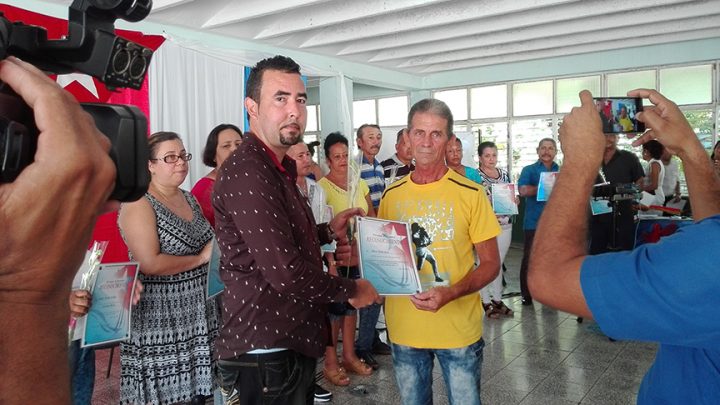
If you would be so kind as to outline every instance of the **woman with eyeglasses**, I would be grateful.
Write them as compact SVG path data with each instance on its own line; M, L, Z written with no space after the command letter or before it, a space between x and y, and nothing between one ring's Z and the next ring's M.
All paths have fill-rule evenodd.
M207 265L211 256L213 232L198 203L190 193L179 188L188 174L188 161L192 158L175 132L158 132L149 137L150 159L148 166L151 177L148 193L136 202L123 204L120 210L118 221L122 235L128 247L131 260L139 262L145 292L132 314L131 338L121 344L121 371L120 404L136 404L205 403L205 397L213 394L214 363L212 353L213 342L218 332L218 314L216 300L206 300Z
M202 209L204 215L213 227L215 223L214 213L214 209L212 205L212 192L217 175L219 169L223 163L243 142L242 132L237 126L230 124L220 124L213 129L208 135L202 157L203 162L206 166L214 168L207 175L196 182L191 191L191 192L197 199Z

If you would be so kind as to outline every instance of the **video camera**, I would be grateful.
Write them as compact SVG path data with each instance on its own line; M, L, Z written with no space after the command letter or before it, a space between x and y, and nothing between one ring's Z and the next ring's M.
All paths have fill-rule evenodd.
M606 183L595 185L593 188L592 197L597 200L602 199L613 201L636 200L640 200L640 189L635 183Z
M127 87L137 89L142 86L152 54L152 50L115 35L114 22L118 17L131 22L140 21L148 15L152 6L152 0L74 0L69 7L68 36L57 40L48 40L46 28L27 25L20 22L12 23L0 14L0 59L13 55L47 72L58 74L64 74L78 71L96 77L111 89ZM98 129L108 137L112 144L110 155L117 169L116 183L110 199L126 202L138 200L147 191L150 179L147 166L149 155L147 140L147 119L139 109L133 106L92 103L83 103L82 107L92 116ZM38 132L34 122L32 110L5 83L0 83L0 183L13 182L23 169L31 163L36 152Z

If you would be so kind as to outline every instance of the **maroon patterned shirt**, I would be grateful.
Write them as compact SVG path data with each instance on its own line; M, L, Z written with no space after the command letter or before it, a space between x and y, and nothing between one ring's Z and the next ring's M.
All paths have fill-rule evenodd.
M296 186L296 163L286 156L282 162L254 134L248 133L247 138L233 155L224 162L215 185L213 204L215 208L216 234L221 253L220 274L226 288L222 294L222 316L224 324L215 342L218 359L230 359L256 349L287 348L311 357L321 357L329 337L326 303L347 301L355 292L354 281L328 275L323 272L317 228L309 205Z

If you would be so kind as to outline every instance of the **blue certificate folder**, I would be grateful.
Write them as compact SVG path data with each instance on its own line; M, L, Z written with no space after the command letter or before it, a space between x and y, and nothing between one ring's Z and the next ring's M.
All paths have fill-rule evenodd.
M135 262L104 264L100 266L92 291L92 303L86 318L85 332L82 338L82 347L94 346L127 340L130 336L132 301L136 280L139 273L139 264Z
M370 281L380 295L411 295L421 292L422 288L415 263L414 254L415 250L412 246L412 237L408 223L363 217L358 217L358 243L361 275L365 279Z
M537 201L548 201L550 195L554 186L558 173L559 172L541 172L540 175L536 198Z
M226 288L220 277L219 272L220 259L221 255L217 241L213 236L212 244L213 242L213 247L208 268L207 289L206 297L209 299L221 293Z

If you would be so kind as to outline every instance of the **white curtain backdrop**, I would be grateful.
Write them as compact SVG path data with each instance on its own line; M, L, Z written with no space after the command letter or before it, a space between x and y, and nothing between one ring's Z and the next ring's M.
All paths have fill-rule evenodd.
M211 170L202 163L202 152L208 135L212 128L221 123L235 124L242 129L244 109L243 101L244 85L244 65L233 63L213 57L186 47L168 38L154 54L149 73L150 126L152 132L163 131L177 132L181 137L187 151L193 155L188 176L182 188L190 190L196 181L204 176Z

